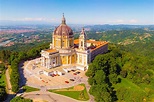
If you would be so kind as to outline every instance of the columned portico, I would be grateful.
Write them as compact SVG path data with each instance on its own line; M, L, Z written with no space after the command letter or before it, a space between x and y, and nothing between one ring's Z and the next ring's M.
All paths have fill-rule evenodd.
M60 65L61 65L59 59L60 61L60 56L58 51L54 49L49 49L51 50L49 50L44 51L43 49L41 53L42 57L41 55L42 58L41 65L49 69L50 68L56 67Z

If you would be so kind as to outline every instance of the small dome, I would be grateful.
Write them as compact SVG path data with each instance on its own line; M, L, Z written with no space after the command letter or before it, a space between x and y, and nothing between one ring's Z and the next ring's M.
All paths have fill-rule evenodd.
M54 31L54 35L67 36L73 35L73 33L72 29L68 26L66 25L66 21L64 16L63 14L62 22Z

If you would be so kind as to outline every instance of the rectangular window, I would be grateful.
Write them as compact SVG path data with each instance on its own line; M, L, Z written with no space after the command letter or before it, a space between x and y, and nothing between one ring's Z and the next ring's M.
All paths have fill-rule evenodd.
M62 47L64 47L64 40L62 43Z
M79 63L82 63L82 57L83 56L79 55Z
M56 39L56 46L58 46L58 41Z

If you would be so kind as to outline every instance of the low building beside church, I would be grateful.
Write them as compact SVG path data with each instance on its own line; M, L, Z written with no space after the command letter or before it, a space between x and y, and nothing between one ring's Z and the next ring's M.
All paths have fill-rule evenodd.
M41 53L41 65L44 67L49 68L47 69L54 68L59 66L72 65L74 68L74 65L77 69L84 70L88 69L88 65L98 54L102 54L108 51L108 42L104 41L87 40L86 34L83 28L80 34L79 39L74 40L74 37L72 29L68 26L67 27L66 21L64 16L63 14L62 22L54 31L52 37L52 42L50 45L50 49L42 50Z

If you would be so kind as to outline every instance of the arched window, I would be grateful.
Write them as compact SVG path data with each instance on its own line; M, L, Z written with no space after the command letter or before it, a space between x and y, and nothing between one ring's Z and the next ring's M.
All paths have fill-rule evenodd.
M83 45L83 41L81 41L81 48Z
M62 47L64 47L64 40L62 43Z
M72 46L72 40L69 40L69 46Z
M58 46L58 40L56 40L56 46Z

